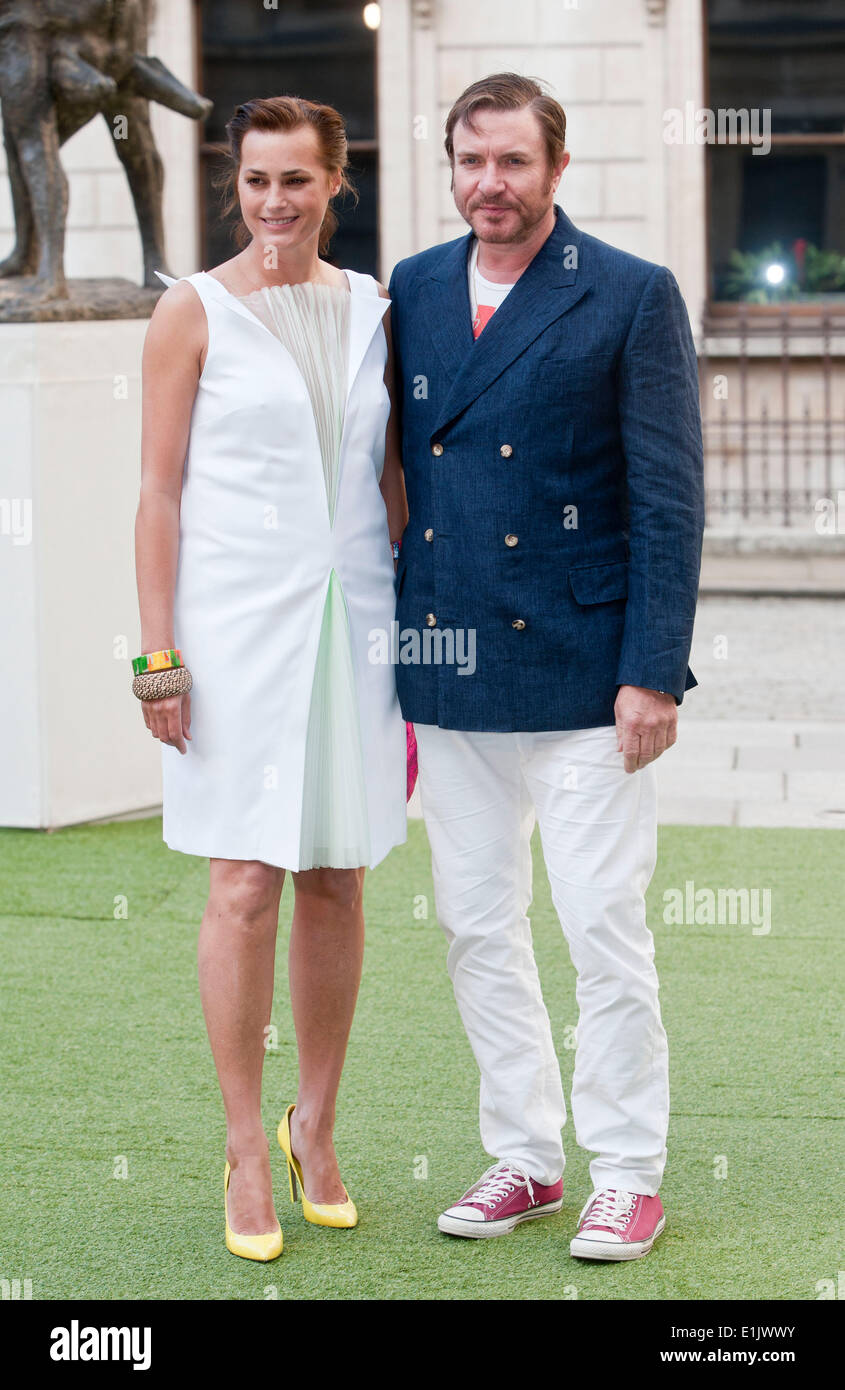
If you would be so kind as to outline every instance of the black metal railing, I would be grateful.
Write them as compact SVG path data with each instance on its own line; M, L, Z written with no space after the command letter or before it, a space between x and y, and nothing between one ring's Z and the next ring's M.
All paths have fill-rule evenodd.
M699 363L704 450L707 523L713 528L741 523L753 527L812 528L820 498L835 500L845 485L845 307L839 302L832 305L750 306L739 304L710 305L705 314Z

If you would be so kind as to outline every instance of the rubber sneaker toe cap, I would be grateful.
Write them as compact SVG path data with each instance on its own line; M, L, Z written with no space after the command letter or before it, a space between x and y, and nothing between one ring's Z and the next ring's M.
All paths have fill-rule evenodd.
M480 1222L484 1220L483 1213L476 1207L469 1206L455 1205L446 1210L443 1214L448 1217L460 1220L475 1222Z

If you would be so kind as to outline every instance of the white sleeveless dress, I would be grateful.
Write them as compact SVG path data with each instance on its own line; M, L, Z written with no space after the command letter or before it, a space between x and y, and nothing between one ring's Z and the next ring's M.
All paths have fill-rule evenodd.
M193 676L191 735L186 754L162 744L163 838L171 849L209 857L258 860L289 869L373 867L406 838L406 736L391 664L376 660L394 618L394 573L385 505L379 489L390 400L383 379L387 348L381 319L388 305L371 276L345 271L351 290L319 285L275 286L238 298L205 271L186 277L202 301L208 321L208 350L194 405L183 477L174 615L176 641Z

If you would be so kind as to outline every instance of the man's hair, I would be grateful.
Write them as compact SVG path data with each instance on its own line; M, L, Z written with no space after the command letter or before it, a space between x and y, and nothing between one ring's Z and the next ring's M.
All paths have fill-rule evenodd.
M534 112L544 136L550 168L559 162L565 150L566 114L559 102L545 92L537 80L508 72L488 76L470 85L455 102L448 115L445 128L445 146L450 165L454 166L454 128L460 120L472 130L475 113L481 109L518 110L528 107Z

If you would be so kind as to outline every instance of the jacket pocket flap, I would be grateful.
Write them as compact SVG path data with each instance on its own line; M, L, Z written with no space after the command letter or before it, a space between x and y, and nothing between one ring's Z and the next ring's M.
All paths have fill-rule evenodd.
M627 594L628 580L628 561L622 560L607 563L578 566L569 569L569 583L576 601L580 604L587 605L625 598Z

